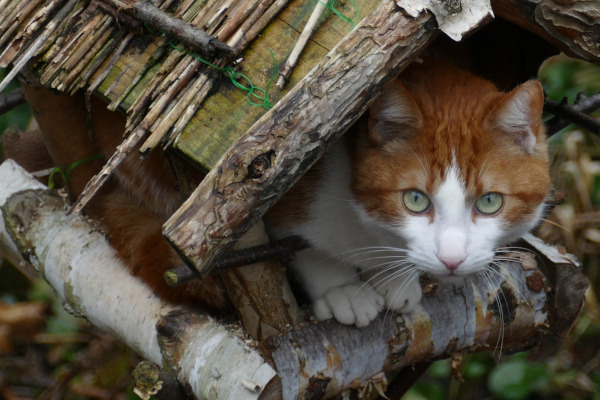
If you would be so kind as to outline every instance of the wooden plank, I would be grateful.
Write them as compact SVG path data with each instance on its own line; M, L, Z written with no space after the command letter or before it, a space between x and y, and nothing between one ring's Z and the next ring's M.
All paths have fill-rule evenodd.
M247 100L247 93L235 87L224 73L217 92L205 100L201 107L173 145L205 170L210 170L225 151L255 122L268 110L249 104ZM285 63L304 25L307 21L317 1L293 0L284 10L241 55L243 59L240 65L240 72L247 76L257 88L266 89L269 82L274 77L273 64L271 50L280 69ZM283 90L278 89L274 82L270 85L269 96L270 102L274 104L286 94L350 31L352 25L329 10L322 15L317 30L302 54L299 62ZM356 0L361 19L375 9L377 2L365 0ZM356 9L351 2L345 2L337 11L353 19ZM253 102L260 102L259 98L253 98ZM239 81L246 86L247 82Z
M382 1L379 7L348 35L297 85L273 108L259 119L223 156L187 201L165 224L163 233L191 265L195 265L202 276L210 270L211 263L256 222L367 108L386 82L397 76L437 34L428 28L431 14L423 14L416 18L407 17L393 2Z

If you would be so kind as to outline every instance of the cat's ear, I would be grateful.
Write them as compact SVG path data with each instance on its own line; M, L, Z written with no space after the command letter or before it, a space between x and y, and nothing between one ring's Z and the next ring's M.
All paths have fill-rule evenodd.
M386 86L375 100L369 109L369 121L368 128L370 140L377 145L383 145L391 140L407 140L414 136L420 128L422 123L422 115L418 106L409 92L398 80L394 80Z
M546 134L542 128L542 123L541 119L543 108L544 98L543 89L539 81L529 81L522 84L506 95L499 104L497 104L487 116L485 122L485 127L493 132L499 130L511 136L521 147L525 152L529 154L533 153L540 134Z

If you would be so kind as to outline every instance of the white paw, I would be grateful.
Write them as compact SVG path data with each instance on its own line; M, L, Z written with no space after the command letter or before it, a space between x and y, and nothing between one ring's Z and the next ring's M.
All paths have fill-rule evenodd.
M333 317L341 323L349 325L353 324L359 327L367 326L378 314L385 304L384 298L373 289L370 285L363 283L358 283L345 286L333 288L326 292L323 298L317 299L313 304L314 313L316 318L320 320L325 320Z
M408 283L399 279L393 279L393 280L377 286L377 290L385 299L385 303L388 308L395 311L406 313L413 311L416 306L420 301L422 296L422 290L418 280L414 280Z

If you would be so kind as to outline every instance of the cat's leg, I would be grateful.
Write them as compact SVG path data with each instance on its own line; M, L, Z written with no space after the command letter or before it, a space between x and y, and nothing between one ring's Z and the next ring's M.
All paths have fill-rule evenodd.
M368 325L378 314L383 307L385 302L382 296L373 289L371 285L362 281L356 269L352 266L343 264L312 249L308 249L296 254L296 258L294 262L294 268L299 277L303 282L305 288L313 303L313 311L317 319L324 320L334 317L337 321L349 325L353 324L359 327Z
M422 296L422 290L417 275L412 275L400 274L396 271L376 271L378 272L363 273L365 280L369 282L375 290L383 296L385 300L385 304L388 309L400 312L411 312L420 301Z

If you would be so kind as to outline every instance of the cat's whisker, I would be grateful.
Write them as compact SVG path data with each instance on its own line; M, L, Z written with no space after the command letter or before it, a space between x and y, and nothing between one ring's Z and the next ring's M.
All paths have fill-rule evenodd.
M488 286L488 290L492 292L496 303L497 304L499 313L501 326L500 327L500 332L494 349L494 353L499 350L500 354L503 346L504 338L504 321L503 310L500 298L495 288L492 278L489 274L489 270L482 270L479 274L487 285Z
M492 268L489 268L486 270L495 274L501 278L505 282L510 285L511 288L518 294L519 298L524 299L526 298L522 291L517 287L515 283L508 279L500 272ZM491 264L498 268L508 272L508 273L522 288L526 287L526 284L521 278L510 273L510 269L506 267L506 266L499 262L492 261Z
M408 276L404 279L402 284L397 288L394 293L391 297L390 302L391 303L395 302L396 298L402 295L407 288L416 280L414 279L419 279L423 271L413 267L403 273L408 273ZM384 320L386 319L391 310L390 307L387 307L384 316ZM396 279L400 276L395 274L394 279Z
M568 233L572 233L571 229L570 229L563 225L557 222L551 220L547 218L541 218L540 221L548 224L558 228Z
M513 290L514 290L521 300L523 300L529 309L531 313L535 313L531 305L527 300L527 296L525 294L521 289L527 290L527 286L525 281L520 277L514 275L514 274L510 273L510 269L501 263L493 263L496 267L503 270L508 272L509 274L516 282L512 282L512 280L504 279L503 275L500 272L490 268L487 270L495 273L499 276L503 277L504 281L505 282L510 285ZM516 286L517 282L520 288Z
M336 258L340 259L344 261L350 261L353 257L357 257L372 254L384 252L395 253L400 253L401 257L405 255L406 251L405 249L395 247L379 246L374 246L368 247L354 249L334 254L326 258ZM347 256L348 257L342 257ZM389 256L392 257L392 255Z

